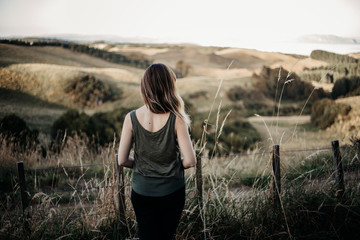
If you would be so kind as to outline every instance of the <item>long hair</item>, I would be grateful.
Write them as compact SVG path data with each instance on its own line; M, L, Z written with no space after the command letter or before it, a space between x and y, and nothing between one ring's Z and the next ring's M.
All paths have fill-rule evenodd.
M151 112L156 113L162 113L171 112L183 119L189 128L190 122L189 116L185 113L183 100L177 92L175 87L176 77L173 71L165 65L160 63L155 63L157 64L153 64L147 68L141 80L141 93L146 106L148 107Z

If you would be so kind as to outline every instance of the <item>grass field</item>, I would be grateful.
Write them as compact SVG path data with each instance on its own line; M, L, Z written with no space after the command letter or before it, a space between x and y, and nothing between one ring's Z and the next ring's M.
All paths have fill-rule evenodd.
M282 181L281 208L275 207L271 197L271 149L260 143L258 148L246 155L231 156L211 159L204 157L202 171L204 188L203 199L203 208L199 213L199 206L196 200L195 169L186 171L187 183L187 201L179 227L176 239L290 239L294 237L302 239L312 239L320 237L347 239L359 236L358 227L360 218L358 182L359 172L359 162L354 148L348 147L341 151L344 167L355 167L355 170L345 172L346 190L340 204L336 194L336 185L333 178L332 150L313 150L309 152L281 153L281 169ZM35 152L23 153L21 159L25 165L26 182L31 204L25 213L32 217L23 219L21 214L20 191L14 163L18 160L20 155L13 152L1 139L1 152L2 190L0 206L1 219L0 236L7 239L43 239L63 238L68 239L90 238L95 239L137 239L136 223L129 198L131 171L125 170L126 200L126 215L127 223L125 228L121 228L117 219L117 190L115 179L114 159L115 149L111 146L101 149L97 155L86 148L83 140L77 137L69 139L63 146L60 154L48 154L45 159ZM12 186L10 192L3 189L6 184ZM47 169L53 166L61 167ZM36 168L45 169L34 171ZM95 163L99 165L87 166Z
M323 66L327 64L304 56L294 56L277 53L269 53L253 50L197 46L193 45L123 45L99 43L94 47L130 56L135 55L157 62L162 62L174 68L178 60L184 60L193 67L191 75L177 79L177 86L181 95L192 104L194 142L196 148L200 148L202 128L207 124L208 140L210 135L218 136L223 126L245 118L260 134L261 138L252 149L246 149L241 152L231 152L226 156L210 158L212 151L203 153L202 165L204 190L203 195L203 209L199 209L196 194L195 169L187 170L187 200L176 238L177 239L358 239L360 235L358 227L360 223L359 194L359 147L352 139L359 139L359 97L345 98L336 101L352 105L352 109L348 116L337 118L333 126L325 130L320 130L310 124L310 115L300 114L304 102L298 102L299 110L288 116L249 116L242 101L231 101L227 95L229 90L239 86L247 90L255 90L252 74L259 73L263 65L284 68L299 73L306 68ZM136 222L128 194L126 199L127 225L121 229L117 217L117 191L116 173L113 163L117 147L116 140L106 146L98 146L96 150L89 148L89 138L76 135L62 142L58 151L52 149L49 134L53 122L69 109L73 108L91 115L98 112L108 112L119 107L135 108L142 104L139 88L140 80L144 70L112 63L84 54L57 47L29 47L0 44L0 118L10 113L15 113L26 121L30 128L40 130L40 140L47 153L45 157L37 148L20 153L0 134L0 169L1 175L0 220L0 239L137 239ZM90 107L77 104L70 95L65 94L64 87L75 78L89 74L122 93L120 99ZM274 207L270 178L272 174L271 153L273 144L280 144L282 186L280 207ZM345 172L345 193L339 200L332 162L331 141L336 139L340 141L344 167L353 169ZM25 163L27 191L32 204L26 211L31 218L22 215L19 184L15 164L18 160ZM129 194L131 171L125 170L126 193ZM271 113L276 103L273 99L265 98ZM281 106L285 107L294 103L283 102ZM234 133L239 136L244 135L244 130ZM213 149L223 143L218 142ZM233 64L226 70L233 59ZM329 89L333 86L325 85Z

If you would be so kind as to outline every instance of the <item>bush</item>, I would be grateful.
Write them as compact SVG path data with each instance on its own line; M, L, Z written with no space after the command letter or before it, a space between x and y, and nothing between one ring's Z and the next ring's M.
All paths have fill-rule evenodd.
M311 52L310 57L317 60L324 61L330 63L336 63L334 64L343 63L358 63L358 59L345 55L338 54L321 50L315 50Z
M16 115L14 114L10 114L0 119L0 134L2 134L4 138L6 138L8 144L12 144L15 146L15 150L25 151L26 149L35 148L38 143L39 143L38 138L38 130L30 130L25 121Z
M360 95L360 77L356 76L357 77L346 78L342 78L336 81L333 87L331 95L332 95L333 99L336 99L340 97L349 96L355 96Z
M227 91L227 95L230 100L235 101L243 100L246 101L255 101L264 100L265 98L264 93L259 91L253 90L246 90L239 86L236 86Z
M336 64L318 67L313 68L300 73L301 79L305 81L320 81L322 78L322 82L331 83L333 83L340 79L345 77L349 78L355 76L359 76L360 74L360 68L359 63L334 63Z
M96 148L97 145L105 146L105 145L113 142L114 138L119 139L119 135L121 131L123 121L126 115L130 110L121 108L120 109L116 109L110 112L102 113L96 113L90 117L84 113L80 113L76 110L70 110L65 113L56 120L53 125L51 131L51 135L58 147L64 137L66 131L66 136L82 135L83 133L90 140L89 147Z
M130 109L119 108L109 112L101 113L97 113L90 117L89 122L89 127L87 132L88 136L92 139L94 143L104 146L109 143L113 143L115 137L115 139L119 140L123 122L126 115L130 110Z
M182 78L186 77L190 75L192 71L192 66L183 60L178 60L175 67L175 73L177 78Z
M299 76L293 73L289 75L289 72L283 69L280 70L279 68L274 69L264 66L259 76L255 74L252 77L255 82L259 90L266 96L270 98L278 100L281 94L283 88L282 100L289 100L293 101L306 100L312 92L314 88L311 83L305 82L301 80ZM314 92L312 97L309 102L310 104L318 99L315 98L322 98L327 97L326 93L323 90L317 89ZM294 79L290 82L287 82L284 87L285 82L292 79Z
M323 99L314 103L312 107L311 120L312 124L322 129L324 129L332 125L339 114L344 116L348 114L351 110L351 106L343 104L338 104L333 101L334 100L327 99Z
M89 116L84 113L80 113L76 110L68 110L68 111L59 117L53 124L51 131L51 136L53 139L57 138L61 140L64 137L65 133L65 131L68 136L72 136L75 134L80 134L81 132L85 132L88 128Z
M67 93L72 97L75 103L78 103L84 106L96 106L105 102L110 101L116 100L120 98L120 94L113 91L110 86L97 79L91 75L86 75L81 77L76 78L67 85L64 90Z

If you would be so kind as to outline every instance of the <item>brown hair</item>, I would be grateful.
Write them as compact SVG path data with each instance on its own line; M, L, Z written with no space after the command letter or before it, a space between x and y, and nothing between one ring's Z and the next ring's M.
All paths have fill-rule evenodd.
M160 63L155 63L157 64L153 64L147 68L141 81L141 91L145 104L151 112L156 113L162 113L171 112L183 119L188 126L190 126L190 120L188 116L184 110L184 103L181 97L177 92L175 87L176 77L173 71L165 65Z

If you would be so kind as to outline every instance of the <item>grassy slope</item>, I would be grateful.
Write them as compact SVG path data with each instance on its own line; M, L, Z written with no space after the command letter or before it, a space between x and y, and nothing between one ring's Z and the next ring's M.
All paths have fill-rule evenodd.
M140 100L137 92L139 79L143 71L138 69L111 63L105 61L85 54L77 53L58 47L27 47L4 44L0 44L0 63L4 68L0 68L0 85L12 85L8 91L2 90L0 97L1 101L0 116L10 113L15 113L27 120L31 127L35 127L48 132L52 122L68 108L79 108L91 113L96 111L109 110L120 105L140 105ZM80 106L75 105L72 101L69 96L65 95L63 91L64 85L75 77L84 74L91 74L113 86L123 89L125 100L121 100L111 104L105 104L96 109L84 109ZM9 90L20 90L15 92Z
M100 59L58 47L27 47L4 44L0 44L0 65L7 66L5 70L21 74L23 76L20 82L24 92L42 100L69 107L81 109L90 114L99 111L107 111L119 106L136 107L142 103L139 91L139 82L144 70L110 63ZM241 86L247 89L252 88L251 74L258 71L264 65L277 66L281 65L289 69L295 64L294 71L300 71L304 66L308 67L317 66L323 63L306 58L300 58L279 53L260 52L256 50L210 47L204 47L193 45L117 45L103 44L102 48L108 49L125 54L139 54L156 62L163 62L173 68L178 60L184 60L192 65L193 69L192 75L182 79L178 79L177 84L181 95L188 98L193 94L202 91L206 92L205 96L195 97L190 100L197 110L204 113L208 111L215 95L221 79L224 79L219 97L223 100L221 105L225 108L232 108L232 103L226 96L226 91L235 86ZM96 108L83 108L74 104L70 98L63 93L63 87L68 81L81 74L91 74L99 79L123 90L123 98L115 102L102 105ZM17 111L20 115L24 112L33 111L31 106L22 103L13 98L12 102L6 101L6 108L2 108L0 112L3 115L13 109L21 108L26 110ZM47 111L49 116L53 116L50 109L44 111L43 119L48 119L46 124L50 125L53 117L45 117ZM232 60L234 61L229 71L225 71ZM64 107L59 110L64 112ZM30 83L30 79L36 83ZM219 101L214 107L217 108Z

